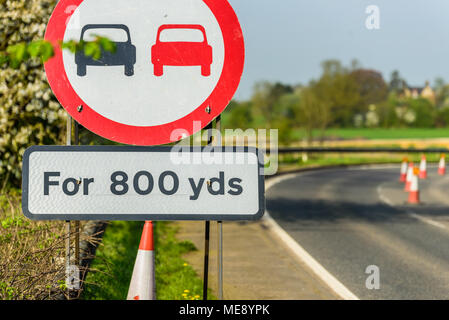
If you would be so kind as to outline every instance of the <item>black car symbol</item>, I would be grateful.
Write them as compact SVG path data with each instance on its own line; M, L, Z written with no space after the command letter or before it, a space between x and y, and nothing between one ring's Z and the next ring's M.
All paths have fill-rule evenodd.
M131 42L131 38L129 29L126 25L118 24L90 24L83 27L81 34L81 40L82 42L85 38L86 31L94 29L118 29L126 32L127 40L124 42L114 42L116 45L116 52L109 52L102 50L102 57L97 60L92 57L84 55L84 52L80 51L75 54L75 61L77 65L77 75L81 77L86 76L87 72L87 66L119 66L123 65L125 68L125 76L134 76L134 66L136 62L136 47Z

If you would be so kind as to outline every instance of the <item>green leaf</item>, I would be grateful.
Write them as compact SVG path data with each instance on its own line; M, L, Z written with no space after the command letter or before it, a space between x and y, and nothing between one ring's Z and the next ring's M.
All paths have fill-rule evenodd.
M27 51L30 56L34 58L39 58L44 62L45 62L54 56L54 49L51 43L47 41L41 40L37 41L35 41L30 43L27 48Z
M33 42L29 44L27 48L27 52L28 52L30 56L34 58L38 56L40 52L40 48L41 44L40 41L38 42Z
M9 60L7 55L5 54L7 53L1 52L0 53L0 66L1 66L8 62Z
M49 42L45 41L46 42L42 43L41 49L41 53L40 51L42 61L45 62L47 61L55 55L53 54L55 54L53 45Z
M98 36L97 41L103 50L109 52L115 53L117 48L116 49L116 44L107 38L103 37L99 37Z
M86 56L89 56L96 60L100 59L102 55L100 46L98 43L94 42L87 42L84 48L84 52Z
M76 53L78 51L78 47L79 47L77 42L73 40L71 40L67 42L63 42L61 45L62 50L63 49L67 49L68 50L72 53Z
M7 52L9 56L11 67L16 68L18 68L22 62L29 58L29 56L27 50L27 45L24 43L14 45L10 46L7 48Z

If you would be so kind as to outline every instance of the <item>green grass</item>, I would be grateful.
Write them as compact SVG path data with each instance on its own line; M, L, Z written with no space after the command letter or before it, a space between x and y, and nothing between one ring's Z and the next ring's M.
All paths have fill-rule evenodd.
M140 236L142 232L143 223L133 222L123 222L112 222L107 228L101 246L97 249L96 257L91 266L93 271L87 275L85 288L82 298L88 300L125 300L127 296L128 291L138 247L140 242Z
M125 300L127 295L143 227L143 223L133 222L113 222L108 227L105 233L101 247L97 251L96 257L91 267L94 271L88 273L83 299L88 300ZM172 223L164 222L157 222L155 226L156 279L157 295L158 300L184 300L199 299L202 294L202 281L197 275L193 268L183 260L182 255L197 249L191 242L176 240L177 229Z
M449 138L449 128L412 128L390 129L382 129L328 129L325 134L325 138L352 139L368 139L372 140L377 139L418 139L441 138ZM294 138L299 139L304 138L305 134L303 130L299 129L294 131ZM318 138L321 132L315 131L314 136Z
M397 154L391 155L382 154L369 156L371 155L355 154L351 155L345 154L338 155L332 154L318 155L320 154L309 154L309 158L307 162L302 161L301 157L290 155L286 155L280 158L280 166L283 167L290 168L292 165L300 167L317 166L353 165L366 164L393 163L398 163L402 162L404 155ZM417 154L408 155L408 160L417 164L420 163L421 155ZM435 162L439 161L439 154L427 154L427 162Z

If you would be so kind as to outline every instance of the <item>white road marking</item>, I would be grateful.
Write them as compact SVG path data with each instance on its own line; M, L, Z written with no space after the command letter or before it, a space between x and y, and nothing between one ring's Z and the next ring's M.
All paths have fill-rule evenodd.
M283 229L278 224L270 215L267 210L263 220L268 224L269 230L275 234L298 258L302 261L324 282L340 297L345 300L359 300L359 298L354 294L336 278L329 272L316 260L294 239ZM298 173L296 174L290 174L274 178L266 183L266 190L267 191L274 186L282 182L296 177L302 173Z
M443 224L434 220L424 217L410 210L406 210L407 214L411 217L420 221L438 228L448 230L448 228ZM379 196L380 200L391 207L395 207L394 203L387 197L382 192L383 188L381 184L377 189L377 192Z
M423 222L436 227L447 230L447 227L439 222L436 221L422 216L412 212L408 212L409 215Z

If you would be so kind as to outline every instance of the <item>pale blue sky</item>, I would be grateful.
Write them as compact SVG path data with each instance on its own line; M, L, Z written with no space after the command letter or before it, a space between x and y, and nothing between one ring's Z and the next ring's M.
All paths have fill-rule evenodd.
M320 77L320 63L326 59L336 58L348 65L353 58L358 59L363 67L376 69L382 72L388 81L393 70L398 69L410 85L421 86L428 80L433 82L436 77L442 77L449 82L449 0L259 0L229 0L239 17L245 35L247 56L245 70L236 98L245 99L250 97L254 83L261 80L278 81L291 84L300 83L307 83L310 79ZM365 12L367 5L377 5L380 9L380 30L369 30L364 26L367 16Z

